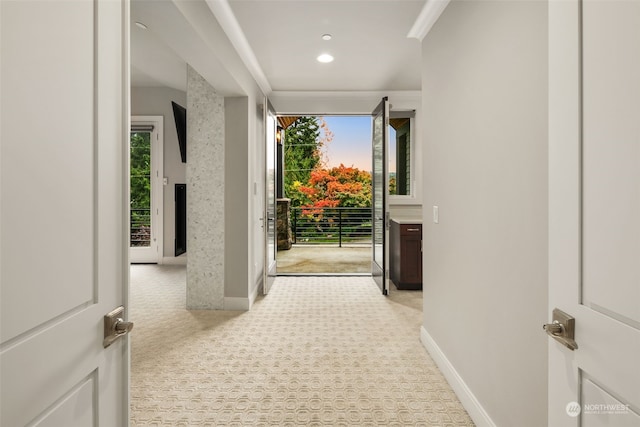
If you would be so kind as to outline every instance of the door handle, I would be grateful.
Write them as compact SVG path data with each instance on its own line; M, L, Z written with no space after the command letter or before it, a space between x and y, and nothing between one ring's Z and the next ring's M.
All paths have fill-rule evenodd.
M124 321L122 317L124 313L124 307L120 306L104 316L104 334L103 347L106 348L119 338L127 334L132 330L134 325L133 322Z
M552 313L552 323L543 325L543 328L547 334L568 348L573 351L578 348L578 346L575 340L575 318L556 308Z

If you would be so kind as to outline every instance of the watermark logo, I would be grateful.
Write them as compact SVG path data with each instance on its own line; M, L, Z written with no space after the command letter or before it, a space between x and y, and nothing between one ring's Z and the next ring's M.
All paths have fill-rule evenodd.
M624 404L620 403L610 403L608 404L584 404L582 409L585 415L591 414L602 415L621 415L629 413L629 405Z
M578 402L573 401L566 404L566 413L571 417L576 417L582 413L585 415L623 415L629 413L629 405L620 403L608 404L585 404L581 406Z
M580 414L581 410L581 408L580 404L574 401L570 402L566 405L566 413L571 417L576 417Z

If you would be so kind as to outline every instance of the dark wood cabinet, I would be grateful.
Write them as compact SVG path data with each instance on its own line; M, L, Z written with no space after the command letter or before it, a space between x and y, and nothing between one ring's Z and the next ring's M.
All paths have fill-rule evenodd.
M422 224L413 224L399 223L392 220L390 232L390 251L389 255L390 267L390 278L399 290L418 290L422 289Z

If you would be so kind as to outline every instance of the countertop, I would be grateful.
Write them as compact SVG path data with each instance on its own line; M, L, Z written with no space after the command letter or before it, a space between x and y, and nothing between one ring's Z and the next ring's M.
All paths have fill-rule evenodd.
M406 218L390 217L391 221L395 222L398 224L422 224L422 218Z

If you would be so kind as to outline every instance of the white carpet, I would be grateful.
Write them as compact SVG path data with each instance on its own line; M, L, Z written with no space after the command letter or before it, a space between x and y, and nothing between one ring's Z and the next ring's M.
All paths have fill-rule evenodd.
M131 316L136 325L132 333L132 426L473 426L471 420L419 341L422 292L396 291L389 297L383 297L369 277L278 277L268 297L260 298L250 312L210 311L189 311L185 310L185 267L137 265L131 269Z

